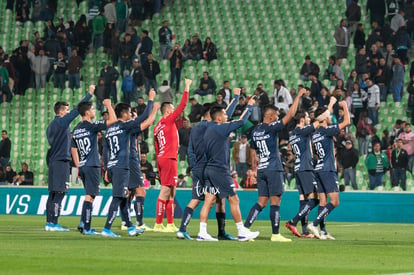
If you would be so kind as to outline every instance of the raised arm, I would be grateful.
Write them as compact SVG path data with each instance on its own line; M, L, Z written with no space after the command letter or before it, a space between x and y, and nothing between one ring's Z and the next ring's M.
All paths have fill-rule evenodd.
M288 113L282 118L283 125L287 125L289 122L295 115L296 114L300 99L305 93L306 91L303 87L299 92L292 104L288 111Z
M78 114L77 106L71 110L68 114L62 117L61 118L58 122L61 126L66 127L68 127L73 120L77 117L79 113ZM89 87L89 91L86 95L79 103L85 102L89 101L92 97L94 93L95 87L95 85L90 85Z
M109 118L106 122L107 127L108 127L117 121L117 118L110 99L104 99L103 101L103 105L106 107L109 114Z
M142 122L140 126L141 130L142 131L143 131L149 127L154 121L158 110L159 110L160 106L161 105L157 102L158 103L154 103L154 105L150 114L146 120Z
M173 121L175 121L179 115L183 112L188 102L189 96L189 92L192 81L191 79L185 79L185 86L184 91L179 104L173 113L172 113L168 116L168 120Z
M155 97L156 93L154 89L151 89L149 93L149 99L146 107L143 113L135 119L135 120L137 124L141 124L143 121L147 119L150 113L153 108L154 101L153 103L153 101Z
M243 113L242 114L239 119L231 122L222 124L224 128L223 134L225 135L229 135L232 132L236 130L245 124L251 113L252 107L255 103L255 96L252 96L248 102L247 106Z
M350 125L350 118L349 111L347 105L345 101L340 101L339 104L339 106L343 108L344 112L344 121L342 122L338 125L341 130Z
M234 96L233 98L229 104L226 109L226 113L229 119L230 118L232 117L238 103L239 98L241 89L240 88L236 88L232 90L234 91L233 92Z
M333 96L331 96L330 99L330 101L327 107L327 109L329 112L330 113L334 112L333 111L333 107L337 101L337 99Z

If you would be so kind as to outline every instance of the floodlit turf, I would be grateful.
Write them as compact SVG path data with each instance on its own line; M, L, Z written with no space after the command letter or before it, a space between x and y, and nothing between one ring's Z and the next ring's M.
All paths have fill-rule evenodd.
M173 233L145 233L139 237L131 238L119 229L120 219L115 220L114 231L122 235L121 239L110 239L97 236L82 236L76 229L79 217L62 217L60 221L63 226L68 226L72 231L67 233L44 232L44 217L26 216L0 216L0 274L7 274L122 274L278 274L384 274L410 272L414 271L414 226L405 224L384 224L328 223L329 232L336 237L337 241L330 241L299 239L295 237L282 226L281 231L282 235L293 238L293 243L270 243L270 223L266 221L257 221L251 230L259 230L261 234L257 241L244 243L224 241L212 243L178 240ZM198 233L198 221L193 219L188 230L193 237ZM93 218L94 227L100 231L104 222L104 218ZM217 230L215 221L210 221L208 231L214 236ZM235 227L233 221L227 221L228 232L235 234Z

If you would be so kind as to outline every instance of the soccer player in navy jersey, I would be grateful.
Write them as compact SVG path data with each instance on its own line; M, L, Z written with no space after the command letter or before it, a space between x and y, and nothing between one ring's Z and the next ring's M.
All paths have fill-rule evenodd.
M143 134L140 132L133 132L130 137L130 176L128 188L130 194L128 200L126 204L121 204L121 209L122 223L121 230L127 230L127 225L126 227L130 206L133 198L135 198L134 203L134 208L136 215L136 228L143 231L153 231L153 228L145 224L143 221L144 201L145 201L146 191L144 187L143 177L141 172L140 161L140 156L139 147L137 143L138 135ZM152 124L155 119L156 112L152 112L148 118L149 124L141 125L141 129L145 130ZM136 119L137 115L134 111L132 114L132 119ZM149 126L144 129L145 126Z
M307 228L307 222L308 216L311 211L319 202L317 192L317 183L314 174L313 154L311 147L311 137L313 133L319 126L319 120L325 119L322 117L318 117L311 125L309 114L303 111L301 111L296 114L295 119L297 123L295 128L290 135L289 142L296 157L294 169L295 173L295 179L299 194L299 210L295 217L286 223L285 225L292 233L298 237L313 238L313 235L308 232ZM299 220L301 220L302 226L302 236L298 231L296 227ZM332 108L336 101L335 97L331 97L330 104L328 108Z
M54 108L55 117L48 127L46 133L50 147L47 154L47 163L49 168L48 173L48 186L49 194L46 206L46 220L45 231L56 231L65 232L70 230L63 227L58 222L62 201L68 189L69 185L70 161L71 150L70 127L69 129L70 123L79 115L77 108L69 111L69 104L66 102L59 101L55 103ZM95 85L89 85L89 93L80 102L85 102L91 99L95 89Z
M312 143L318 158L315 168L316 176L318 184L318 191L320 203L317 216L313 223L308 225L308 230L318 238L321 239L336 239L330 235L322 225L321 232L318 231L318 225L325 220L326 216L333 211L333 209L339 205L339 192L334 153L334 136L339 135L340 131L350 124L350 118L348 109L345 101L341 101L338 105L344 109L344 120L338 126L337 124L331 125L330 115L321 122L320 126L314 133L312 137ZM315 113L316 118L317 117L327 111L326 109L318 109ZM329 108L327 112L332 112Z
M279 233L280 221L280 207L281 197L284 192L284 170L279 151L279 141L278 134L286 126L296 113L300 98L305 93L305 89L301 89L298 94L286 115L280 121L278 115L278 109L272 105L269 105L264 108L263 119L263 123L258 124L253 130L251 134L251 150L252 170L257 172L257 185L259 200L250 210L244 226L249 229L256 219L258 215L268 203L270 198L270 218L272 229L271 241L278 242L291 242L291 239L285 238ZM256 152L259 157L259 161L257 165Z
M105 159L108 179L112 184L112 201L109 208L107 220L101 234L106 237L120 237L110 229L117 215L118 210L121 204L127 203L130 194L128 189L130 174L129 158L130 150L130 135L141 131L149 126L151 122L148 118L150 111L154 105L154 110L151 111L153 117L160 106L152 103L155 96L155 91L151 90L149 94L149 100L146 108L143 114L135 119L131 121L131 108L129 104L124 103L120 103L115 107L115 111L118 121L116 122L107 129L105 139ZM128 227L128 236L135 236L143 232L141 230L137 230L130 220L127 212L126 226Z
M192 129L188 149L189 162L191 170L193 183L192 190L192 199L184 210L180 227L177 233L177 238L182 239L192 240L186 229L192 217L194 209L204 200L204 194L205 188L203 178L203 174L206 163L206 159L204 149L203 137L206 130L211 124L210 109L213 104L206 103L203 107L203 120ZM218 227L218 239L225 240L237 240L237 238L225 232L225 202L223 198L217 201L216 216ZM232 117L239 100L240 93L240 89L234 89L233 93L234 97L226 109L226 113L228 117Z
M156 125L153 131L158 170L160 178L161 187L156 207L156 222L154 228L154 232L177 232L178 230L174 223L174 208L173 206L177 183L177 177L178 169L177 165L178 143L178 134L175 122L177 118L184 110L188 102L189 95L189 91L192 80L188 79L185 79L185 88L180 102L176 109L175 109L173 104L169 102L162 103L161 108L162 117ZM163 220L165 211L167 218L167 227L163 227Z
M78 228L80 232L86 235L94 235L98 233L93 229L91 229L92 211L93 202L96 196L99 195L100 173L101 170L98 150L97 137L98 132L105 130L111 125L116 122L116 116L111 103L111 99L105 99L102 104L107 108L109 115L109 120L92 121L95 117L95 110L92 102L82 102L78 104L78 111L82 119L80 123L73 129L72 138L72 155L75 165L78 169L78 173L83 183L85 191L85 198L83 204L81 218L81 222Z
M253 96L249 101L246 109L238 120L227 123L227 115L223 107L217 106L212 107L210 111L210 115L213 122L206 130L203 139L207 163L204 172L204 183L207 190L205 193L205 201L200 213L200 230L196 240L201 241L219 241L207 233L207 221L209 212L216 201L216 196L220 199L227 198L229 202L232 215L238 231L238 241L245 241L255 239L259 234L259 232L252 232L247 228L244 227L241 216L239 205L239 199L234 190L234 184L230 172L229 149L229 136L231 133L244 125L250 115L252 106L255 101Z

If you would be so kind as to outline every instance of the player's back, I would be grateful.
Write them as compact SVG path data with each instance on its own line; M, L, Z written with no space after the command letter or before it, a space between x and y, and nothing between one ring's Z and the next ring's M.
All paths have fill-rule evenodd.
M192 148L191 149L194 155L194 163L192 167L193 170L202 169L204 168L207 163L207 161L205 153L205 146L203 137L207 129L211 124L212 123L207 121L203 120L194 127L192 128L190 136L190 143Z
M109 127L108 128L105 137L107 147L108 151L108 160L107 167L108 169L113 167L122 168L129 168L130 142L130 134L125 127L127 123L120 121L118 121Z
M334 142L333 137L340 133L339 127L335 124L336 125L331 125L327 127L319 127L314 133L312 137L312 142L315 152L318 156L317 163L315 167L315 171L328 171L335 172L336 170L334 151Z
M94 122L84 121L80 122L73 130L72 138L75 143L79 153L79 167L86 166L90 166L99 167L100 165L98 148L97 143L97 133L102 130L106 129L106 122L102 120Z
M50 148L48 152L48 161L63 160L70 160L70 130L68 125L61 123L62 117L56 116L48 126L46 133L48 141Z
M178 152L178 132L174 121L170 119L171 115L165 118L161 118L154 128L154 131L153 131L155 139L156 158L167 158L176 159Z
M311 146L311 135L315 129L312 124L301 128L295 128L291 133L289 138L289 142L296 157L295 162L294 171L308 171L313 170L313 164Z
M226 127L228 123L224 124L220 124L212 123L206 130L203 139L204 145L207 164L206 166L209 167L223 168L227 167L229 170L229 147L228 132L226 131Z
M283 123L280 121L269 124L263 123L257 125L253 130L251 136L251 140L250 144L251 148L256 150L256 151L259 156L259 162L257 166L258 171L265 169L273 170L278 171L283 171L283 168L279 153L279 145L278 132L283 129Z

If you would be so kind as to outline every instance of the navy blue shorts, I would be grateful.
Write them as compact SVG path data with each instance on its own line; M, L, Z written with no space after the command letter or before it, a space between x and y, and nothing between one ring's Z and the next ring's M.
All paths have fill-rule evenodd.
M284 177L283 172L279 171L259 170L258 169L257 178L257 183L258 195L261 196L267 197L274 196L281 196L284 192Z
M49 163L48 178L48 191L51 192L67 192L68 190L69 185L70 169L70 162L68 161L63 160L59 161L53 161Z
M316 173L316 176L318 184L318 193L323 193L327 194L330 193L339 192L338 181L336 172L326 172L322 171Z
M100 193L100 187L99 189L100 181L100 171L101 171L100 167L93 167L85 166L79 168L79 175L82 180L84 187L86 196L87 195L94 196L98 196Z
M303 195L307 195L312 193L316 191L317 187L317 183L314 172L312 171L297 171L295 175L296 185L299 193Z
M219 168L206 167L204 173L204 182L206 189L206 191L213 195L217 196L221 199L236 195L234 189L234 185L233 180L230 173L227 169Z
M140 165L137 159L130 159L130 171L129 169L130 175L128 187L130 190L134 189L138 187L143 187L144 185L142 173L140 169Z
M115 197L119 197L124 198L128 197L128 190L129 176L130 174L128 169L121 168L117 168L113 167L115 168L110 168L108 171L108 175L109 179L112 184L112 196Z
M205 197L204 192L205 194L205 186L203 178L203 170L201 169L199 170L192 170L192 183L193 181L192 190L192 199L203 201L204 201Z

